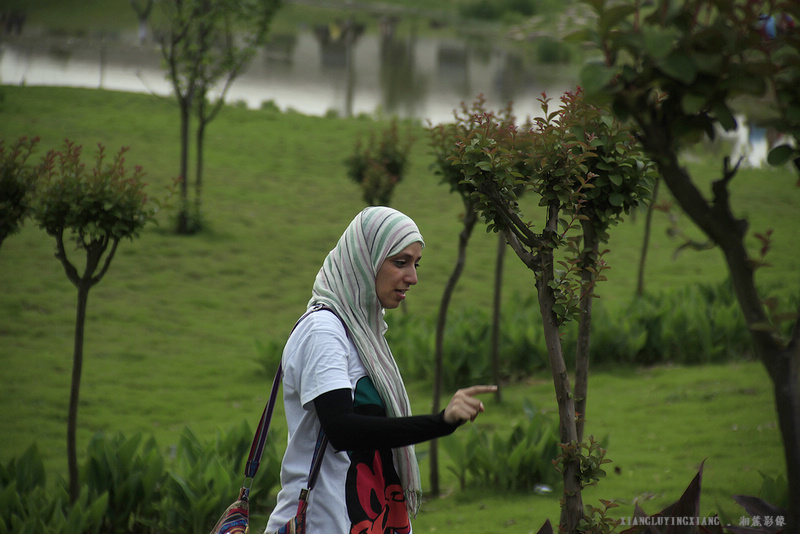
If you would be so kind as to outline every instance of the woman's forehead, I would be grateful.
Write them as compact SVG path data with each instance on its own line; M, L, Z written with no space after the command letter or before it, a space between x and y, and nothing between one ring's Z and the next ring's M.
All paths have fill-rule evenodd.
M389 259L396 259L400 258L418 260L422 257L422 244L418 241L409 245L396 254L389 257Z

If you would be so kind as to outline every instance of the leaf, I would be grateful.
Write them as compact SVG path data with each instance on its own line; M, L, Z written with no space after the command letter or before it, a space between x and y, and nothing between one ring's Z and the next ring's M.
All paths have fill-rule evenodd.
M662 29L653 27L644 32L644 42L647 53L654 59L661 59L665 57L671 52L677 36L677 32L669 29Z
M681 102L682 109L686 114L693 115L702 111L706 103L706 96L692 93L686 93Z
M614 78L616 72L612 69L596 63L590 63L583 68L580 74L580 85L588 95L595 95L601 93L603 88L608 85L610 81Z
M713 107L712 111L715 117L726 131L732 131L736 129L737 121L728 107L725 102L720 101Z
M697 70L691 58L685 53L678 51L673 51L665 58L655 63L661 71L667 75L687 85L691 84L696 78Z
M767 160L768 163L773 166L781 166L787 163L794 158L796 152L794 148L788 144L784 144L776 147L771 150L768 155Z
M616 27L630 15L634 13L636 8L633 4L623 3L609 8L605 10L599 22L602 29L606 31Z

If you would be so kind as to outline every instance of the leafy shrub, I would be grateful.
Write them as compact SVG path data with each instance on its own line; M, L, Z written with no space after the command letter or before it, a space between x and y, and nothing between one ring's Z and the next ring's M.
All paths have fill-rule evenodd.
M144 442L141 432L128 439L121 432L110 438L101 433L96 433L87 447L86 461L81 472L82 486L88 488L90 499L98 499L104 495L107 497L107 508L103 517L103 530L111 532L142 532L157 524L157 504L160 499L160 493L165 475L163 457L152 437Z
M424 316L409 314L387 314L386 319L390 326L386 333L386 337L396 359L402 375L407 379L415 379L424 380L432 377L432 360L434 352L435 338L434 324Z
M84 532L99 532L108 503L108 494L104 493L94 500L89 497L90 491L86 486L81 491L79 497L74 505L69 505L69 498L63 482L51 490L47 490L44 466L37 447L33 445L17 459L13 459L5 466L0 465L0 534L12 533L19 534L39 534L43 532L55 534L70 534Z
M247 423L243 423L226 434L219 433L215 441L203 443L188 429L183 430L175 451L175 458L165 482L164 497L161 503L161 519L167 529L180 532L202 532L212 526L237 495L241 486L245 463L251 444L253 434ZM266 443L261 466L250 493L253 503L263 502L279 482L279 462L275 448L275 436Z
M395 187L403 178L407 164L410 150L414 140L409 130L404 138L399 133L396 119L393 119L387 128L380 133L380 139L376 141L376 132L372 132L368 143L364 145L360 139L356 143L353 154L345 160L348 175L350 179L361 186L364 201L369 205L389 205Z
M462 4L459 9L460 15L465 18L484 20L499 21L504 19L511 20L520 18L533 16L537 11L535 2L531 0L475 0Z
M627 303L608 305L601 299L595 303L592 322L591 359L594 364L612 364L647 365L673 363L685 365L715 363L750 357L752 350L752 342L729 280L718 284L694 285L635 298ZM490 378L490 323L488 311L471 308L452 310L448 320L444 342L444 371L445 387L450 389ZM513 381L524 378L548 366L548 360L536 295L515 296L504 302L500 346L502 378ZM430 379L432 375L432 359L435 335L435 320L425 316L393 314L386 317L390 327L386 336L405 377L416 379ZM577 324L573 322L565 326L562 341L567 365L573 365L577 335ZM796 309L800 296L783 297L784 305L776 307L775 317L781 318L780 308ZM788 328L775 319L776 328Z
M676 290L649 295L631 301L627 308L623 309L621 315L628 324L625 328L634 336L635 342L628 347L629 352L623 354L611 352L593 340L592 359L597 362L611 359L618 362L620 355L626 361L636 364L649 364L669 362L684 364L716 363L749 354L752 350L752 342L733 291L731 282L727 281L716 285L699 285L687 286ZM593 328L593 333L611 327L611 317L600 313L602 324ZM622 335L617 326L617 335ZM642 344L642 333L646 333Z
M448 467L458 478L462 489L468 486L514 491L533 491L537 486L555 483L557 476L552 464L558 453L559 434L557 421L550 420L536 410L527 399L524 404L526 420L515 424L509 434L497 430L490 432L473 425L466 436L452 435L442 439L443 445L449 456L451 463Z
M207 531L237 495L243 478L244 465L252 439L252 430L244 422L226 433L219 433L213 442L201 442L188 428L181 434L179 442L166 460L153 439L137 434L129 439L120 433L110 438L101 433L96 434L88 445L85 463L81 467L81 493L76 503L71 506L64 481L48 487L41 457L35 445L18 458L0 466L0 533L38 534L42 533L71 534L86 532L123 533L194 533ZM279 482L279 462L273 438L265 448L261 467L251 489L252 501L265 507L268 497ZM266 509L251 508L251 517L257 520L266 514Z

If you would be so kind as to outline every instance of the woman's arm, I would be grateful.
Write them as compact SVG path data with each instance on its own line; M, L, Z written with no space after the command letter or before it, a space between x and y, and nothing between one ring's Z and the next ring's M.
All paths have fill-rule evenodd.
M373 450L402 447L451 434L459 426L445 422L444 411L437 414L393 418L376 415L356 414L354 410L350 389L337 389L325 393L316 398L313 402L322 426L334 448L338 450Z

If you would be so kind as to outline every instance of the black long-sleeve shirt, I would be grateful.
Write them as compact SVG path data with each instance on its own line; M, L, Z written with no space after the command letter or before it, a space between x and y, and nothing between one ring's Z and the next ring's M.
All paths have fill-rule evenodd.
M377 450L402 447L449 435L458 427L444 421L444 411L437 414L400 417L383 417L383 407L375 405L360 406L357 413L354 408L350 389L337 389L322 394L313 401L322 427L327 435L332 446L337 450Z

